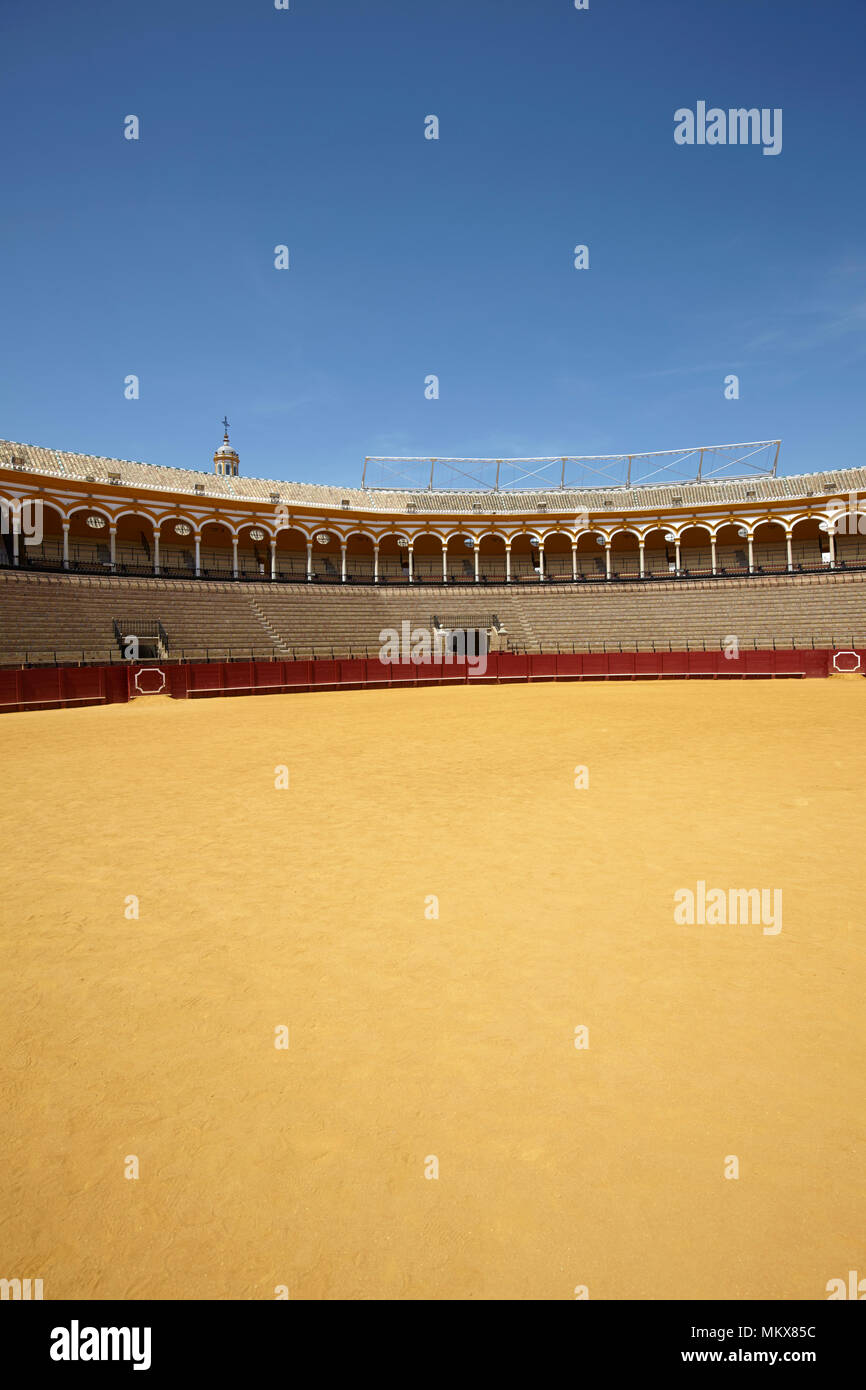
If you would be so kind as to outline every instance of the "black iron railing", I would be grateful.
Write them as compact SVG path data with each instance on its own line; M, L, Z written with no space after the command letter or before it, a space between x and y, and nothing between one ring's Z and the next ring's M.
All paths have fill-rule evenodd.
M228 647L224 646L178 647L167 656L136 659L135 664L180 664L190 662L209 662L333 660L377 659L380 653L379 644L354 644L348 647L323 644L277 647ZM695 652L709 652L725 650L726 640L691 639L660 641L640 637L630 638L623 637L615 640L604 639L581 642L509 642L503 652L524 655L539 655ZM76 665L130 664L117 648L79 648L58 646L14 649L4 644L0 649L0 667ZM866 649L865 631L859 635L852 632L738 640L739 651L825 650Z
M451 574L446 581L439 575L414 574L411 587L429 586L457 588L548 586L559 585L674 584L690 579L718 580L728 578L746 579L803 574L853 572L866 570L865 558L848 561L838 559L834 567L822 561L813 563L795 562L790 571L786 562L757 564L751 573L747 567L718 566L715 575L709 567L682 568L677 572L668 570L648 571L642 576L637 572L587 573L547 572L543 581L536 573L516 573L507 581L503 575L464 576ZM241 570L236 577L228 569L203 567L198 577L190 567L161 564L159 575L154 575L152 566L118 561L113 568L106 562L70 561L68 568L56 559L31 558L23 555L16 570L48 573L93 575L150 579L181 579L200 582L243 583L309 583L325 585L409 586L407 575L381 573L377 582L371 573L348 572L345 582L339 573L307 575L303 566L277 572L272 581L269 571Z

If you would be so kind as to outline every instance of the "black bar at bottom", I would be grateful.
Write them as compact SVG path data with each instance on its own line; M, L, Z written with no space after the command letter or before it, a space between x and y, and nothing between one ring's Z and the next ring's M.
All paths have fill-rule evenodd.
M513 1355L524 1349L549 1367L557 1349L574 1373L666 1373L672 1369L804 1366L826 1384L828 1377L856 1368L863 1350L863 1314L837 1305L846 1298L797 1301L594 1302L577 1297L568 1315L540 1314L536 1303L531 1321L512 1311L498 1339L486 1322L502 1304L490 1304L485 1315L471 1302L471 1312L420 1312L417 1301L407 1303L402 1313L392 1308L382 1325L368 1302L342 1303L337 1313L330 1301L298 1307L299 1300L228 1302L83 1301L11 1302L2 1310L2 1367L15 1370L18 1383L38 1374L61 1383L71 1375L92 1378L107 1370L116 1377L139 1372L154 1378L194 1375L196 1385L206 1385L210 1377L229 1383L232 1373L281 1369L289 1382L302 1368L320 1373L333 1368L335 1351L345 1351L346 1367L356 1375L384 1370L410 1382L420 1370L428 1377L441 1356L442 1374L453 1373L458 1344L447 1338L447 1317L457 1316L463 1370L468 1359L485 1364L485 1380L501 1356L514 1371ZM422 1355L407 1362L399 1328L403 1318L425 1339ZM543 1343L536 1341L534 1316L544 1316ZM321 1331L328 1331L328 1342L319 1341Z

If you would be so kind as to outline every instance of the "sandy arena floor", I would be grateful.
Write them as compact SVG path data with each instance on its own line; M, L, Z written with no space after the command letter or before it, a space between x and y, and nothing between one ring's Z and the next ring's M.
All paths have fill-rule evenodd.
M8 715L0 720L5 854L1 993L4 1132L0 1189L0 1276L43 1278L46 1298L273 1298L280 1284L296 1299L571 1299L582 1285L593 1299L826 1298L826 1281L865 1269L864 817L866 682L786 682L512 686L173 702L163 697L102 709ZM701 879L709 886L783 889L783 927L676 925L673 892ZM589 767L590 789L574 789L575 765ZM290 768L289 790L274 789L276 765ZM277 1026L289 1027L289 1050L274 1048ZM427 895L439 896L439 920L424 915ZM724 1178L727 1156L738 1156L740 1178ZM139 1159L139 1179L124 1177L127 1155ZM589 1049L574 1047L577 1026L589 1028ZM138 921L124 915L131 894L141 899Z

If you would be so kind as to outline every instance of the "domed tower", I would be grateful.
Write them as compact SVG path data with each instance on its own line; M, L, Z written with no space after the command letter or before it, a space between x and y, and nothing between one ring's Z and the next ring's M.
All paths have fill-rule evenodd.
M214 469L217 474L236 477L239 472L239 456L230 445L228 431L228 420L224 417L223 423L225 432L222 445L214 452Z

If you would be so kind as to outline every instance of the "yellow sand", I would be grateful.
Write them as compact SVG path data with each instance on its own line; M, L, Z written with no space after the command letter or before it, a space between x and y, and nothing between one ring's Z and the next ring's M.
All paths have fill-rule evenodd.
M127 707L10 715L0 720L4 835L2 1014L5 1130L0 1207L1 1276L43 1278L45 1298L273 1298L280 1284L296 1299L571 1299L582 1284L593 1298L826 1298L826 1281L866 1267L864 1243L863 793L866 782L866 683L807 681L460 688L180 702L145 698ZM675 925L673 890L709 886L783 889L783 930ZM290 767L290 789L274 789L277 765ZM589 766L589 790L574 789L577 764ZM589 1050L574 1048L576 1026L589 1027ZM439 920L424 917L427 895L439 896ZM289 1027L289 1050L274 1048L277 1026ZM138 1156L140 1178L124 1177L126 1156ZM728 1155L738 1156L740 1179L724 1178ZM125 900L138 895L140 919L125 918ZM438 1157L439 1179L425 1178L428 1157Z

